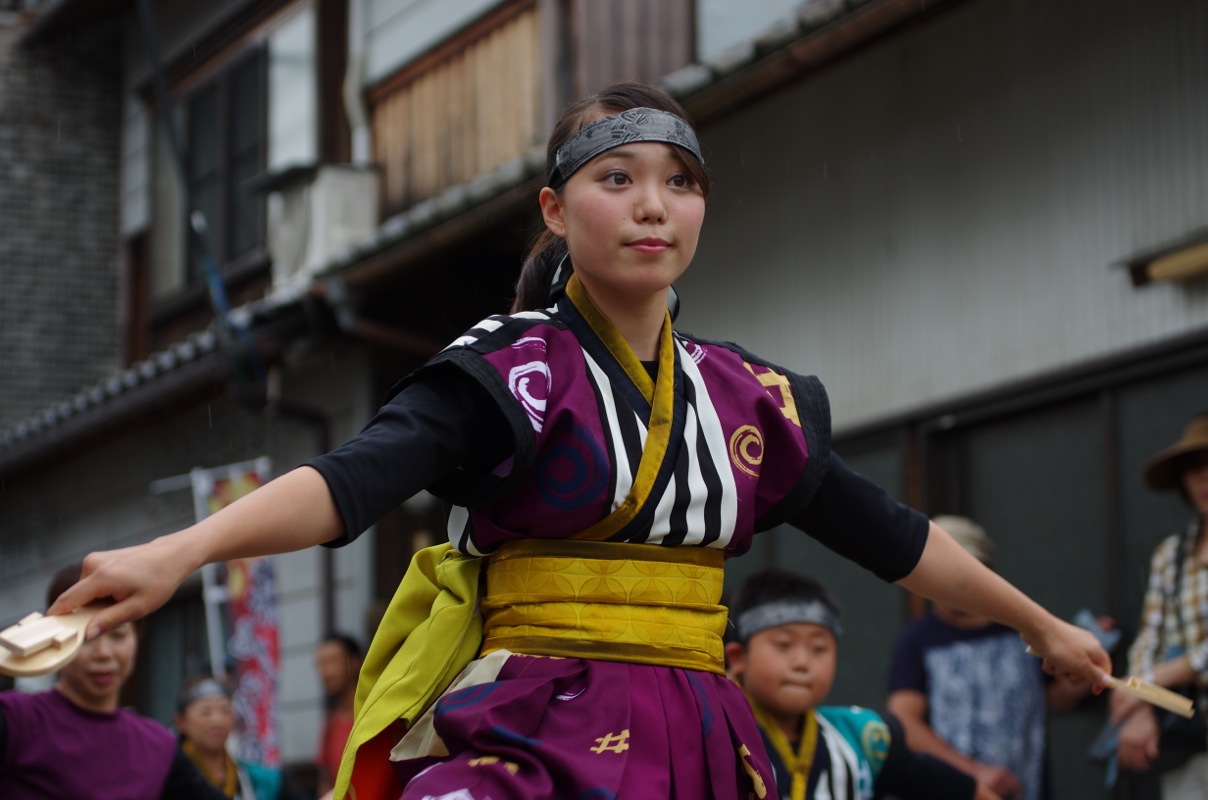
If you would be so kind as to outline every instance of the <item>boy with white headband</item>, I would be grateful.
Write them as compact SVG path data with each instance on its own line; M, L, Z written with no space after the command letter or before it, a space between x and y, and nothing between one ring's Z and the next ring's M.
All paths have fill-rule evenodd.
M522 267L512 312L483 320L403 381L360 436L186 529L138 547L89 556L85 580L51 609L59 613L104 595L119 600L94 618L101 629L157 608L201 562L347 543L407 497L425 488L446 501L449 542L417 553L368 651L358 685L355 724L335 788L335 797L477 800L634 797L698 800L767 797L773 775L743 693L724 675L722 561L749 550L754 534L788 522L881 576L922 594L972 606L1017 628L1054 667L1101 685L1111 664L1090 634L1058 620L976 562L919 513L897 503L830 453L830 411L822 383L759 359L735 345L704 340L672 329L672 288L696 254L709 186L701 151L683 108L663 92L640 84L617 84L573 105L555 126L547 148L548 185L537 196L545 227Z
M725 646L730 673L741 684L754 711L774 769L778 790L783 800L810 800L816 797L834 800L868 800L890 794L903 800L992 800L998 796L978 788L975 779L932 757L908 750L900 723L893 717L855 706L823 706L836 674L840 628L838 607L824 587L810 577L771 568L751 575L744 581L731 607L730 616L736 639Z

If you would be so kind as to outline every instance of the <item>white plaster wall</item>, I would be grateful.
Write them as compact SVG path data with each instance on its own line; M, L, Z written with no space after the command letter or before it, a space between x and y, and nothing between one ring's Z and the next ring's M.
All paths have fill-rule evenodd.
M152 157L151 138L151 122L146 106L137 95L127 92L123 99L122 159L121 166L121 234L125 237L133 236L144 230L150 222L151 170Z
M321 559L327 557L321 548L313 548L276 558L279 591L281 666L278 689L279 729L283 759L288 762L313 760L322 717L323 695L313 666L313 648L323 636L320 594ZM320 357L308 368L289 374L283 394L289 401L323 411L330 421L331 447L337 446L361 429L380 398L374 397L366 359L360 351L341 351L333 362ZM366 647L368 642L364 618L373 592L372 577L373 532L369 531L349 546L328 551L333 560L335 629L356 636Z

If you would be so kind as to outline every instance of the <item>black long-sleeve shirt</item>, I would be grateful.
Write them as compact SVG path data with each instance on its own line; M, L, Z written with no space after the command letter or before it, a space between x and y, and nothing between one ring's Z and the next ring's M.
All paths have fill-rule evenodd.
M400 502L459 470L471 474L485 474L507 459L515 446L510 429L496 403L469 377L452 369L427 371L388 401L358 436L331 452L308 462L325 478L343 522L345 534L330 545L348 543ZM908 575L920 559L929 523L924 515L894 500L888 493L849 467L833 452L820 486L808 505L788 521L829 548L867 568L889 582Z

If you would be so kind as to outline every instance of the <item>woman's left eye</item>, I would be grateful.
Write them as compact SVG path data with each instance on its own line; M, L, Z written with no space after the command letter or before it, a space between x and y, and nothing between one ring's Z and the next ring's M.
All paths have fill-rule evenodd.
M685 188L691 186L691 179L688 175L682 174L676 174L670 178L668 182L671 186L679 188Z

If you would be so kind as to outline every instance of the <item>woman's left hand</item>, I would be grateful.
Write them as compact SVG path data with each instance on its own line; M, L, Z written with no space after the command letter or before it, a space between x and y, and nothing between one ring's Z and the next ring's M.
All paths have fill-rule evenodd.
M1107 687L1111 672L1111 660L1094 635L1080 627L1051 617L1046 625L1035 632L1024 636L1025 641L1034 653L1043 659L1043 668L1046 673L1063 677L1075 685L1089 684L1096 695Z

